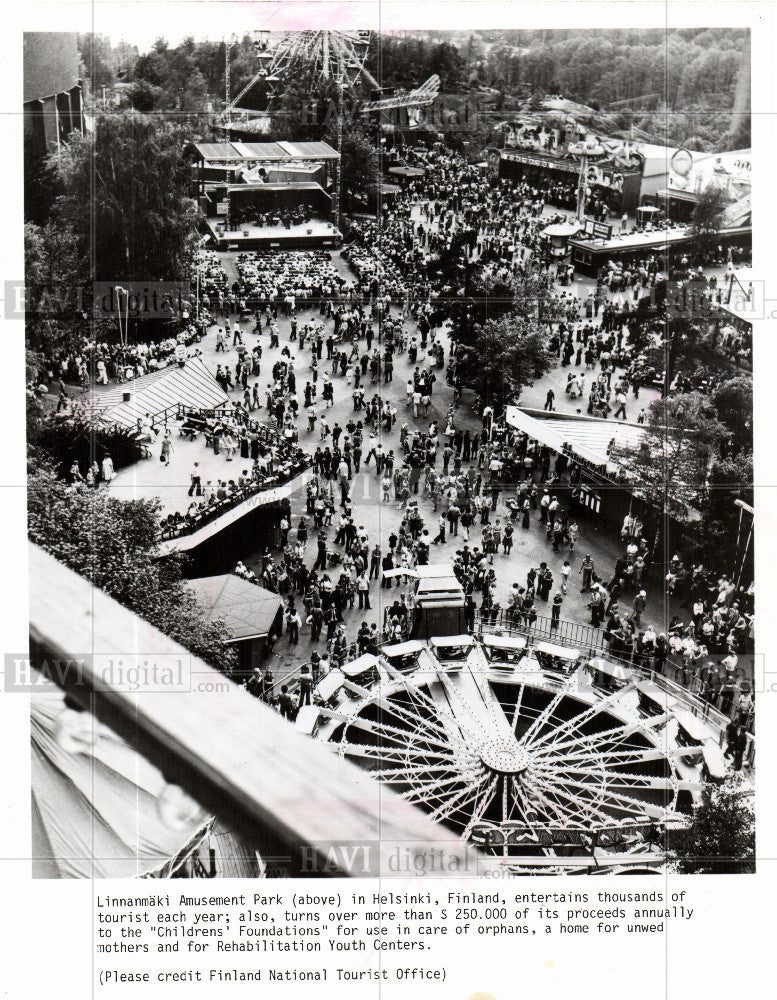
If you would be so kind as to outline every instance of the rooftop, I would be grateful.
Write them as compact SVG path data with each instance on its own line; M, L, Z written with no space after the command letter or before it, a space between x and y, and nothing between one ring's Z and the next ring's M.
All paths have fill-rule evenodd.
M227 401L227 396L215 380L209 369L201 358L189 358L182 367L176 363L118 385L101 393L91 401L91 407L105 423L116 424L128 428L135 428L138 420L148 414L152 419L179 404L199 409L209 409L220 406Z
M235 575L226 574L189 580L187 584L210 619L223 621L233 641L263 637L268 634L283 603L279 595Z
M192 143L191 148L198 154L199 158L207 162L231 162L236 165L256 161L268 163L273 162L285 162L295 160L335 160L339 158L337 151L324 142L287 142L265 143L221 142L219 143Z

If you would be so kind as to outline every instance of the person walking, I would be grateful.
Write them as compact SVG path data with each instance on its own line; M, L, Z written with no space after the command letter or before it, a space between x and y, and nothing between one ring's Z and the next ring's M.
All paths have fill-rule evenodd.
M106 483L109 487L115 475L113 463L110 455L106 454L103 458L102 463L102 480Z
M299 613L292 602L287 610L286 617L287 632L289 645L296 645L299 641L299 631L301 624L301 619Z
M196 494L198 496L202 496L201 475L198 462L194 462L192 470L190 474L191 484L188 492L188 496L191 497Z
M569 577L571 572L571 567L569 561L565 560L560 570L561 578L561 593L565 595L567 593Z

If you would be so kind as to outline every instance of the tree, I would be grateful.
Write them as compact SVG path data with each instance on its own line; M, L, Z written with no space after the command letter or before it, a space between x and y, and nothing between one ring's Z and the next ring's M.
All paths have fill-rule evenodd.
M55 205L55 218L61 229L72 230L85 261L94 256L95 280L115 282L184 279L188 274L197 216L195 203L189 198L190 168L183 154L186 136L182 128L150 116L130 111L97 116L93 133L75 137L52 164L56 168L63 190Z
M728 436L727 428L719 420L712 400L698 391L678 394L653 402L648 411L644 438L639 446L620 446L612 449L611 455L635 477L639 490L654 510L671 515L682 522L688 521L692 510L699 511L704 501L711 466Z
M752 452L753 442L753 384L752 375L744 372L727 379L719 384L712 394L712 400L719 418L729 431L729 452L734 458L744 452Z
M517 404L523 387L531 384L550 368L550 358L545 345L545 335L537 326L518 314L513 313L499 320L490 320L475 328L474 344L462 347L457 359L456 374L462 386L475 391L481 406L491 405L498 414L506 404Z
M88 261L79 250L77 239L71 230L50 222L41 227L27 222L24 237L25 263L25 333L28 348L50 357L63 347L74 346L83 329L83 311L86 305L83 292L88 276Z
M109 37L101 34L89 33L78 36L78 47L81 60L91 84L92 92L97 94L103 86L110 86L114 80L114 55Z
M694 810L692 819L687 829L668 832L668 851L676 860L678 870L683 873L708 874L742 874L755 872L755 834L751 792L738 781L730 779L720 787L706 786L700 803Z
M379 178L378 155L374 146L364 130L353 124L348 124L343 130L341 148L341 162L342 194L343 202L347 204L354 194L362 194L374 187ZM338 126L333 122L324 134L324 139L337 150L338 146Z
M715 184L710 184L700 192L692 213L690 227L695 239L697 251L702 253L709 247L717 243L717 236L721 223L721 216L728 203L724 191Z
M181 558L159 558L157 535L159 527L159 502L155 500L122 500L104 491L63 484L50 470L44 468L33 472L28 479L28 532L30 539L79 574L198 656L228 675L235 668L235 657L223 624L209 621L183 580Z

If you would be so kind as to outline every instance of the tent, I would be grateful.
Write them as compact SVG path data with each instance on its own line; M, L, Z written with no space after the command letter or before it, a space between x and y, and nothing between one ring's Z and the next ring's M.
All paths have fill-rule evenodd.
M125 878L147 876L167 877L180 867L208 834L212 819L177 787L168 785L160 771L89 714L69 708L61 691L35 693L31 700L31 753L32 871L35 878Z

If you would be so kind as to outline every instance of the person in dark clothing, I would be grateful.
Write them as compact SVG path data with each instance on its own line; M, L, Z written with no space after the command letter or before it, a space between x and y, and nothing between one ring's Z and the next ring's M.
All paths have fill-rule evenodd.
M551 612L551 618L550 629L558 629L560 620L560 612L563 599L561 593L557 593L554 597Z
M306 663L301 667L299 679L299 695L298 710L304 705L310 705L312 702L312 688L313 684L310 669Z
M278 701L278 708L281 715L288 719L293 720L296 714L296 707L293 699L291 695L288 691L287 685L281 685L281 690Z

